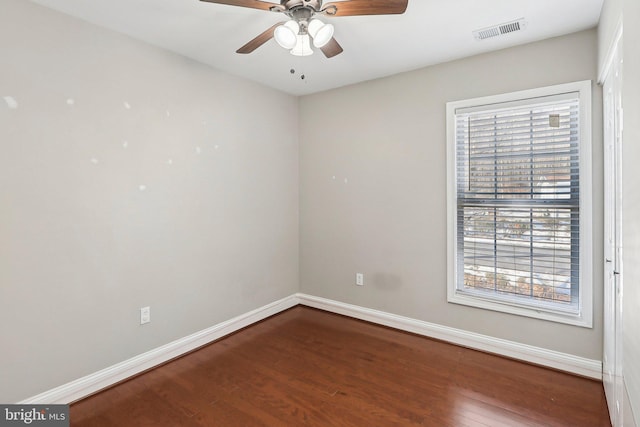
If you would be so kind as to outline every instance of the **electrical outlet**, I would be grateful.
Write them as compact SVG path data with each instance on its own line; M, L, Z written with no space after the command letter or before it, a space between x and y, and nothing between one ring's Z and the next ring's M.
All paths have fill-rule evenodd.
M149 306L145 307L140 308L140 325L145 324L150 322L151 321L150 308Z
M361 273L356 273L356 285L360 286L364 286L364 275Z

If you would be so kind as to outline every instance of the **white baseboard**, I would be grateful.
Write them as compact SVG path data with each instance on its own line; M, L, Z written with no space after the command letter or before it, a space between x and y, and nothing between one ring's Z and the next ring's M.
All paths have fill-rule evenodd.
M640 426L640 418L634 417L633 407L632 406L630 397L628 393L628 389L623 380L623 395L622 416L617 426L613 427L636 427Z
M296 294L285 298L236 317L144 353L127 360L19 402L19 404L67 404L87 396L118 382L147 370L209 343L298 304Z
M588 359L577 356L492 337L436 324L332 300L300 293L296 295L300 304L394 328L445 341L470 348L484 351L532 363L595 379L602 380L602 361Z
M18 404L67 404L88 396L96 392L168 361L282 311L300 304L351 317L438 339L459 345L521 360L600 380L602 376L601 362L580 357L457 329L337 301L298 293L254 310L149 351L99 371L24 400Z

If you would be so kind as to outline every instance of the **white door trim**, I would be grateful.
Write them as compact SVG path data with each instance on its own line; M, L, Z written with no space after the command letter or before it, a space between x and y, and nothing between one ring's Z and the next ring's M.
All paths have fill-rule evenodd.
M623 366L622 349L622 255L621 204L622 196L621 161L622 149L622 80L622 27L620 26L615 39L615 43L608 52L603 85L604 168L604 296L603 377L603 381L612 427L624 426L624 385L622 373Z

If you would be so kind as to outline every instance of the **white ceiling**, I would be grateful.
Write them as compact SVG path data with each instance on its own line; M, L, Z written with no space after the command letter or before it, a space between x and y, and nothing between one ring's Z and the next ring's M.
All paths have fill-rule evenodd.
M208 3L197 0L31 0L37 3L178 53L232 74L247 78L295 95L303 95L389 75L451 60L591 28L597 25L604 0L410 0L405 15L339 17L325 18L335 25L335 37L344 49L343 53L331 59L326 59L319 50L309 57L294 57L271 40L249 55L235 54L238 48L275 23L282 21L283 15L261 10ZM473 30L507 22L524 17L528 25L523 31L477 42L472 35Z

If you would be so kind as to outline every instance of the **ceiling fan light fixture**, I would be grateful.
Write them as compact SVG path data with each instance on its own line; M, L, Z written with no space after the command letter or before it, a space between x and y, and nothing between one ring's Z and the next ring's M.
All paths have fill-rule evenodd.
M334 26L331 24L325 24L318 19L312 19L308 26L308 31L309 35L313 38L313 43L315 47L320 48L324 46L332 39L334 32Z
M274 38L278 44L282 47L286 49L293 49L296 45L298 41L299 26L297 22L291 20L282 25L278 26L274 31Z
M409 0L238 0L200 0L205 2L231 6L249 8L278 13L289 18L293 23L277 22L239 48L235 53L246 54L253 52L258 48L274 38L280 46L287 49L292 55L307 56L313 54L311 43L320 50L326 58L332 58L344 51L334 36L334 25L326 25L321 21L315 22L314 17L322 15L327 17L340 16L392 15L405 13ZM508 31L515 31L508 26Z
M295 56L308 56L313 54L313 50L311 49L310 38L308 34L302 35L297 35L297 42L294 48L289 52Z

